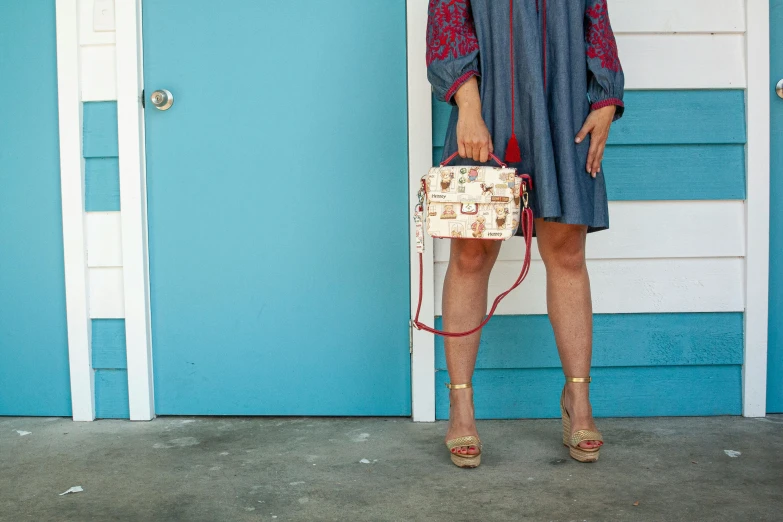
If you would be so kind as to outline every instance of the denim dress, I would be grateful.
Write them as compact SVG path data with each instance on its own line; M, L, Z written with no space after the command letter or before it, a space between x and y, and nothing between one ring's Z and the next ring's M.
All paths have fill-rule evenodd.
M473 76L478 78L483 117L492 136L495 153L521 173L529 173L533 180L531 205L536 217L561 223L587 225L590 232L609 227L607 196L603 168L594 179L586 170L590 138L576 145L575 138L590 111L610 105L616 106L615 120L623 115L624 77L608 15L606 0L547 0L430 0L427 33L427 57L428 77L437 99L454 104L443 149L444 159L458 150L456 132L458 109L454 101L455 91ZM456 158L455 165L475 164L474 160Z

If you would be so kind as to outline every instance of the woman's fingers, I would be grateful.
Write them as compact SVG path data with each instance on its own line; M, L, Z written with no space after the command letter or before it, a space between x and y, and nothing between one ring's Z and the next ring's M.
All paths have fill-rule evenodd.
M582 142L593 129L594 125L590 120L589 116L575 138L575 141L577 144Z
M594 131L591 136L591 140L586 167L587 172L596 178L596 173L599 171L606 143L607 135L603 133L600 134Z
M467 157L466 146L465 148L465 143L462 139L458 141L458 147L459 155L462 159L463 158Z
M590 139L591 141L587 159L586 166L586 170L589 174L593 175L593 166L598 146L597 140Z
M479 157L480 155L479 161L482 163L487 162L489 159L489 143L485 143L481 148Z
M472 144L465 142L465 147L466 153L464 157L469 159L473 158L473 149Z
M596 156L594 160L593 168L592 172L596 174L601 171L601 165L605 149L605 140L600 143L598 148L596 152Z

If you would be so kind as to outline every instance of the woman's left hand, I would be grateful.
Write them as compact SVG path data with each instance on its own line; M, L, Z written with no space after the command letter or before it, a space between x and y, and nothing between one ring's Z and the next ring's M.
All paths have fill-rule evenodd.
M615 115L616 107L612 105L595 110L590 112L582 128L577 135L575 139L576 143L581 143L590 133L590 146L586 166L586 170L594 179L600 170L601 163L609 134L609 131Z

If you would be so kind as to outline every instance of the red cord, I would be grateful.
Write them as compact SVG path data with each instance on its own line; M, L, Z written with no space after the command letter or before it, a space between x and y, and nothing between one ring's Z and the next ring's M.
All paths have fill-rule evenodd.
M543 80L545 92L547 87L547 17L546 0L543 0L542 7L542 11L543 39Z
M526 248L525 256L520 274L516 280L509 289L497 296L486 318L476 327L468 331L455 333L438 330L421 323L419 320L423 297L423 255L419 252L419 293L417 309L413 324L417 329L445 337L465 337L474 334L483 328L491 319L501 301L524 281L530 269L531 259L531 250L533 226L533 213L531 208L525 208L522 212L520 223L521 224Z
M513 29L514 25L513 10L514 0L510 0L510 30L509 34L510 44L510 58L511 80L511 111L512 121L511 136L508 141L504 158L507 163L517 163L521 162L521 154L515 132L515 74L514 51L514 44Z
M513 13L513 4L514 0L510 0L510 51L511 73L511 98L512 132L512 136L515 132L515 75L514 52L514 45L513 28L514 24Z

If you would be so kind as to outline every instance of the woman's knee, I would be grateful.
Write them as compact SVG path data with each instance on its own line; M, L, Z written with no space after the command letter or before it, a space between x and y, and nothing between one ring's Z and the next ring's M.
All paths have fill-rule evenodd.
M462 273L480 273L490 271L497 257L499 250L499 246L493 241L452 240L450 262L451 265Z
M576 226L560 225L567 228L560 229L554 234L547 234L539 237L539 249L546 268L556 268L564 270L582 270L585 266L585 253L586 231L584 227Z

